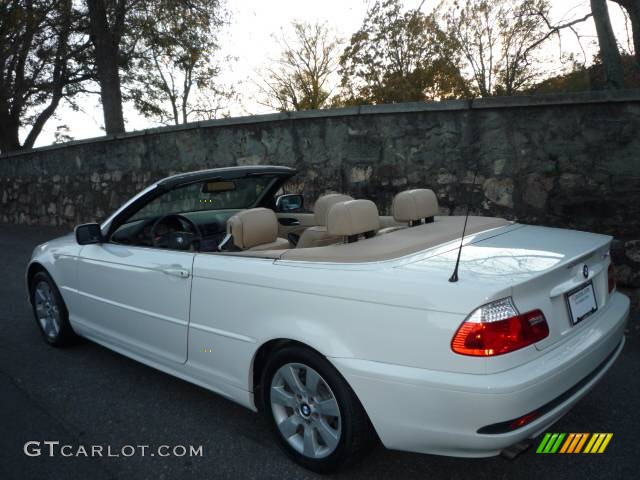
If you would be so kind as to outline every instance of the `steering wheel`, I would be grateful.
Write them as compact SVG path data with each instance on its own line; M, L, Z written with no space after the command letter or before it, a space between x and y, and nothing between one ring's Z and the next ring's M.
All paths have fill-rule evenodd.
M187 231L183 232L191 235L190 242L198 241L202 239L202 235L200 230L195 222L180 214L172 213L160 217L156 220L151 228L150 233L151 240L154 247L165 248L169 248L170 245L169 240L172 233L181 232L180 228L185 228L185 224L191 231ZM178 229L170 230L161 233L157 233L158 228L162 225L167 223L169 221L173 221L179 225Z

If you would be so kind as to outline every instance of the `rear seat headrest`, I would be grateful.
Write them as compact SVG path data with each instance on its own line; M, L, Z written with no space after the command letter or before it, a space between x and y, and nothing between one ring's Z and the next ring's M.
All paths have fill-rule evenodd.
M393 198L392 209L394 219L398 222L411 222L432 217L439 213L439 209L437 197L433 191L429 189L415 189L403 191L399 193Z
M321 195L316 201L314 205L314 222L316 226L327 226L327 214L331 207L337 203L354 199L351 196L338 193L330 193L332 194Z
M378 210L375 204L368 200L360 199L340 202L332 206L329 211L327 217L327 230L330 235L341 236L352 236L376 231L380 228Z
M272 210L265 208L255 208L241 211L230 218L227 222L227 233L232 236L234 245L240 249L245 250L256 246L273 242L277 239L278 231L278 223L276 215Z

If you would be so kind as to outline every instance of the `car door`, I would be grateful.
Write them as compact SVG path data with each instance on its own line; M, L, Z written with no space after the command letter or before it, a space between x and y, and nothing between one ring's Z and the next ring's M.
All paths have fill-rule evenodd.
M79 301L75 321L90 329L92 334L106 341L125 348L137 354L178 363L185 363L187 354L187 335L191 286L191 277L194 254L190 252L106 243L83 246L78 263L78 295Z
M185 363L187 355L187 335L191 286L191 277L194 254L190 252L106 243L83 246L78 263L78 291L79 303L76 314L76 321L89 328L93 335L147 357L179 363Z
M125 206L103 225L101 243L85 244L81 251L78 263L78 277L77 295L82 301L74 313L72 321L82 329L79 333L130 353L165 363L170 362L185 363L187 359L187 333L189 321L193 262L196 248L188 238L204 239L197 222L202 226L198 213L211 210L224 212L246 208L258 203L265 194L269 193L278 179L273 176L243 176L229 180L223 178L216 172L211 179L203 178L196 180L178 174L174 183L160 183ZM174 244L166 239L176 237L171 234L180 234L180 244ZM224 226L218 234L224 237Z

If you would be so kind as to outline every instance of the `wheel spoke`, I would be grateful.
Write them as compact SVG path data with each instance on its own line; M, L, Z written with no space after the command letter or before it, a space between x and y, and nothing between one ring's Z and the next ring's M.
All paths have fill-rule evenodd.
M318 388L322 381L320 376L314 370L310 369L306 369L306 378L305 382L307 391L313 395L318 395Z
M58 321L54 318L52 318L51 320L52 328L52 332L55 334L53 335L58 335L59 331L59 326Z
M279 424L278 423L278 428L285 438L288 438L296 434L300 422L296 416L293 415L288 417Z
M284 390L284 386L276 387L275 386L271 388L271 402L274 403L292 408L296 408L296 402L295 397Z
M288 365L280 369L280 372L285 382L294 393L301 394L305 392L305 388L302 384L293 366Z
M336 401L332 396L332 398L318 402L316 403L316 407L322 415L337 417L339 416L339 409Z
M303 454L311 457L315 457L318 449L318 443L314 433L314 429L309 426L307 426L304 431L303 446Z
M45 333L46 335L51 337L54 336L53 333L52 322L50 318L46 316L45 321L45 328L44 326Z
M40 301L46 301L46 299L41 287L40 287L36 289L36 294L39 298Z
M329 449L334 449L338 442L338 432L334 431L326 422L324 419L320 418L319 420L315 422L315 426L319 434Z

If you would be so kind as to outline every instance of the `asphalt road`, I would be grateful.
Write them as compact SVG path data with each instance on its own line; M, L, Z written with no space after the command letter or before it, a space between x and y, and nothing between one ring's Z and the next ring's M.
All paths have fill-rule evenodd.
M256 414L216 395L143 365L89 342L64 350L49 347L41 339L25 297L23 282L24 269L34 245L60 234L59 229L0 226L0 479L17 479L188 478L319 478L290 462L273 443L265 424ZM608 376L567 415L552 428L556 432L613 432L614 436L605 453L600 455L536 455L532 448L511 462L500 457L485 459L460 459L389 451L380 447L364 462L336 477L373 479L382 478L565 478L636 478L640 469L640 316L636 315L630 323L625 350ZM99 458L50 456L28 457L23 452L24 442L48 440L73 445L110 445L115 453L124 445L149 445L146 456ZM164 457L147 455L161 445L202 446L202 457Z

